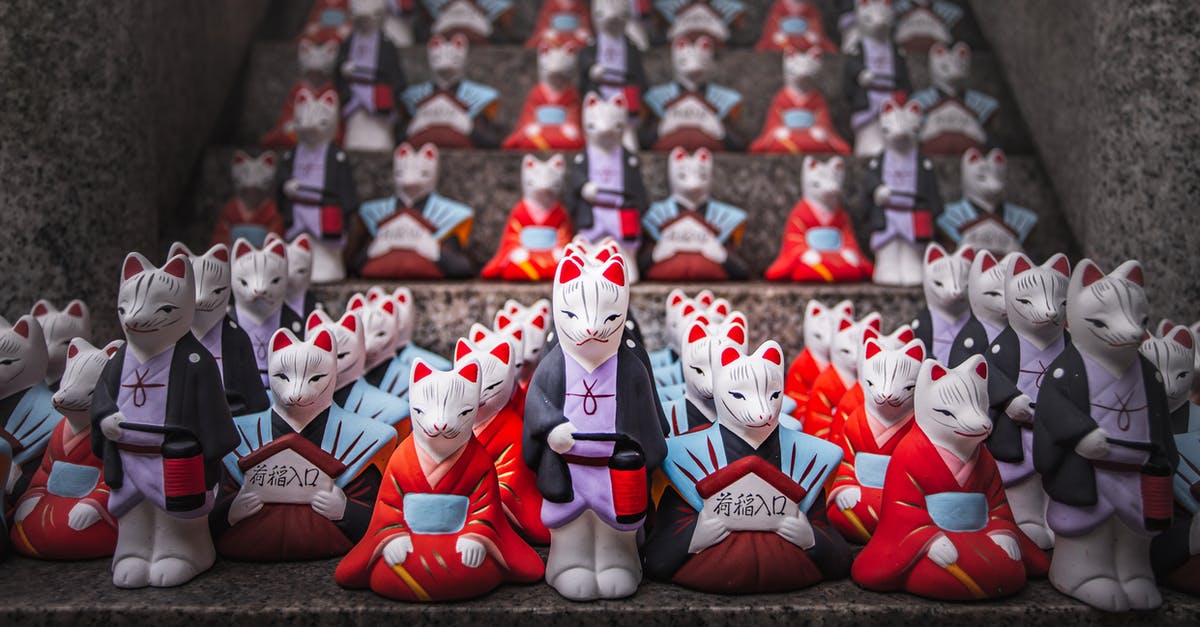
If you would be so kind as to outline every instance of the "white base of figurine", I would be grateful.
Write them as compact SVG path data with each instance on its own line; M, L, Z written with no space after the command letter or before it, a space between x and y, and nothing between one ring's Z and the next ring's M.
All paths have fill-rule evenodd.
M391 116L368 113L357 109L346 121L346 127L343 148L348 151L365 152L390 152L395 149L394 128L394 120Z
M885 147L881 126L878 117L856 131L855 136L854 155L858 157L875 157L881 154Z
M873 277L873 282L880 285L903 286L917 286L922 284L924 270L923 257L923 249L920 245L900 238L896 238L887 243L875 252L875 263Z
M383 30L385 36L396 48L404 48L411 47L414 43L414 39L411 22L403 18L393 15L389 15L384 23Z
M551 538L545 578L548 584L564 597L574 601L585 601L599 599L616 599L628 597L635 593L642 578L642 569L638 551L636 531L616 531L601 520L589 509L576 519L560 528L550 530Z
M1006 495L1015 520L1021 530L1041 549L1048 550L1054 546L1054 534L1047 526L1046 517L1048 498L1043 488L1040 475L1035 474L1023 481L1005 488Z
M1162 603L1162 597L1157 588L1150 562L1150 538L1139 535L1114 516L1090 533L1077 537L1058 536L1049 571L1050 582L1059 591L1098 609L1112 612L1158 608Z
M312 242L312 271L311 279L313 283L329 283L343 280L347 277L342 255L342 245L330 245L322 243L318 238Z
M209 529L208 518L182 519L173 516L147 501L143 501L118 520L118 535L112 568L114 585L121 588L172 587L184 584L211 567L215 560L215 552Z

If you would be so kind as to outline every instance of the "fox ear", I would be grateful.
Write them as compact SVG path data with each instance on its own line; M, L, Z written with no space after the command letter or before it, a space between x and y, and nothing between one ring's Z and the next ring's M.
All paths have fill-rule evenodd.
M471 361L457 371L458 375L465 379L471 383L475 383L478 381L479 373L479 367L477 362Z
M987 379L988 369L986 361L980 360L974 370L978 377L982 379Z
M728 347L722 351L721 358L721 362L722 366L727 366L741 357L740 353L736 348Z
M1031 269L1032 266L1030 261L1024 254L1017 253L1013 261L1012 270L1012 276L1017 276Z
M276 352L292 345L295 341L295 339L287 329L278 329L273 335L270 343L272 352Z
M726 338L738 344L746 344L746 338L744 328L735 324L736 325L730 325L726 333Z
M922 362L924 359L924 350L922 342L912 342L912 345L907 348L905 354L918 362Z
M932 243L927 246L925 257L925 264L927 265L933 263L933 262L946 256L946 250L936 243Z
M420 358L416 358L413 365L412 376L412 383L418 382L433 372L431 368Z
M471 352L471 347L464 339L460 338L456 343L455 354L455 360L463 359L462 358Z
M934 364L931 369L930 374L931 381L937 381L946 375L947 371L939 364Z
M491 352L492 355L500 360L503 364L507 365L509 363L511 356L510 344L507 342L500 342Z
M688 334L688 342L691 343L697 342L708 338L707 330L703 324L693 323Z
M169 275L182 279L186 277L190 264L185 256L180 255L170 258L170 260L163 269Z
M1194 339L1190 330L1185 327L1176 327L1169 337L1177 343L1188 349L1192 349L1194 346Z
M775 345L768 345L761 355L764 360L778 365L782 365L782 355L780 349Z
M322 350L328 353L333 353L334 351L333 345L334 341L332 333L327 330L322 330L316 337L313 342L313 344Z
M871 338L866 341L864 348L864 355L867 360L871 359L881 352L881 348L874 338Z

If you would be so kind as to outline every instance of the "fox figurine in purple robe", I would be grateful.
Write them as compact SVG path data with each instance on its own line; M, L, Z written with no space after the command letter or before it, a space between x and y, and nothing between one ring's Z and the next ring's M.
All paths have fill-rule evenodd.
M104 461L104 476L112 490L107 509L118 522L117 542L112 568L114 585L124 588L180 586L212 566L216 554L207 524L224 456L232 451L239 440L226 400L221 373L215 359L190 332L195 310L195 291L192 267L185 256L174 256L160 269L140 254L131 252L124 261L118 296L118 317L127 340L105 366L95 389L91 409L93 452Z

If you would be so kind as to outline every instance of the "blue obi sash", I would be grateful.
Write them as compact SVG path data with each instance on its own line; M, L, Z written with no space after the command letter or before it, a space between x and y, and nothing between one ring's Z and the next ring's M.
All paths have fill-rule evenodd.
M815 122L815 115L811 110L798 108L791 108L783 111L781 115L782 121L785 127L792 130L809 128L813 126Z
M521 229L519 236L520 245L532 252L543 252L552 250L557 243L558 239L557 230L551 227L539 226L528 226Z
M792 16L786 17L780 21L779 25L780 31L787 35L800 35L809 31L808 20L798 17Z
M469 500L467 496L426 493L408 493L403 496L403 506L405 522L414 534L453 534L461 530L465 525Z
M322 11L319 16L319 22L321 26L328 28L336 28L341 26L346 23L347 14L344 10L330 8Z
M98 484L101 476L101 469L94 467L74 464L61 461L54 461L47 484L47 490L50 494L66 498L81 498L93 491Z
M891 456L867 453L858 453L855 458L855 472L858 483L866 487L881 489L884 483L886 472Z
M245 239L256 247L262 247L269 231L264 226L253 224L246 224L236 224L231 227L231 241L235 241L240 238Z
M579 16L573 13L558 13L551 16L549 23L551 29L557 31L572 31L579 28L580 22Z
M535 113L535 119L538 124L546 126L555 125L561 125L565 123L567 119L567 111L565 107L554 105L544 105L536 108Z
M829 227L817 227L808 229L805 233L805 240L807 245L812 249L819 252L836 252L842 248L842 238L841 233L837 228Z
M953 532L973 532L985 528L988 518L988 503L985 495L977 492L944 492L926 496L926 507L933 522L942 530Z

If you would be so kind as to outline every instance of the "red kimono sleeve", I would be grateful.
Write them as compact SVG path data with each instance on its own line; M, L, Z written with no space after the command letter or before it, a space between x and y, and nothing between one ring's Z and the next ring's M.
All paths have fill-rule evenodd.
M412 447L400 447L389 462L378 493L373 514L366 533L361 540L338 565L335 574L335 579L339 585L350 588L369 588L371 568L376 559L380 558L383 546L390 540L403 535L411 535L405 521L403 510L403 499L408 487L404 473L406 453ZM412 464L418 464L414 458Z
M18 504L30 498L44 496L47 492L47 487L51 471L55 462L65 454L62 449L63 431L66 421L65 417L53 432L49 444L46 448L39 465L26 490L18 501ZM98 482L98 488L104 486L103 482Z
M479 273L482 278L492 279L501 278L502 274L509 263L508 257L512 250L520 245L520 229L524 224L517 216L518 210L523 206L523 201L519 201L517 205L511 210L496 252L492 258Z

